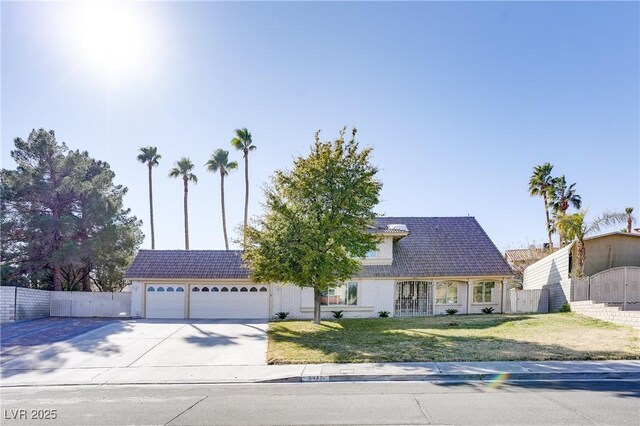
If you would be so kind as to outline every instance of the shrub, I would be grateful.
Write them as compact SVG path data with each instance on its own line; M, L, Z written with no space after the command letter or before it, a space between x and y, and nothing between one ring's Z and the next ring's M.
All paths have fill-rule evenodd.
M277 312L274 316L281 320L282 320L286 319L289 314L288 312L284 312L280 311L282 312Z
M335 319L339 319L343 317L343 311L331 311Z
M564 303L566 304L563 304L559 311L559 312L564 313L566 313L571 312L571 308L569 304L568 303Z
M379 317L384 318L389 317L390 312L388 311L380 311L378 312L379 316Z
M445 311L447 315L456 315L454 314L458 313L458 309L450 308L449 308L445 310Z
M492 307L484 307L486 308L482 308L482 312L485 314L491 314L494 310L494 308Z

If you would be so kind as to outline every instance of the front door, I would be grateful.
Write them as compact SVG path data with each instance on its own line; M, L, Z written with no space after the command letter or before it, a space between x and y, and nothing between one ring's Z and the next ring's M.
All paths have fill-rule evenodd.
M395 316L426 316L433 315L433 283L429 281L403 281L396 283L395 294Z

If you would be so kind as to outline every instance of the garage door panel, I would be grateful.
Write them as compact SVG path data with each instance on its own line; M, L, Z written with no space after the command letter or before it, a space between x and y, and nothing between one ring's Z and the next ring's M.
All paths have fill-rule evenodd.
M191 287L190 296L190 318L199 319L267 319L269 315L269 294L266 286L241 285L200 285Z
M146 290L146 318L179 318L177 319L185 318L185 295L186 285L170 285L148 284Z

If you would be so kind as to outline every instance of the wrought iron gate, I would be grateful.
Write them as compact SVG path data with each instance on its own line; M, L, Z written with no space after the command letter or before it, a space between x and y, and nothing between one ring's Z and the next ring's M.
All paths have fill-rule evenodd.
M395 316L428 316L433 315L433 283L429 281L403 281L396 283L395 290Z

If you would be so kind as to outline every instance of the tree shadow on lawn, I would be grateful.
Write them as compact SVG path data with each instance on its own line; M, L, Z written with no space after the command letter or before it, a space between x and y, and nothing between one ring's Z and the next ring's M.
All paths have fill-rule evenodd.
M474 330L482 331L502 324L529 319L527 315L497 317L485 316L467 317L462 321L445 317L437 318L401 320L345 320L330 322L305 331L298 331L286 326L269 328L269 363L338 363L389 362L508 361L577 360L640 359L640 347L637 341L630 340L626 348L619 340L610 346L600 345L588 350L581 349L564 342L543 343L527 340L520 337L508 336L508 332L491 335L477 334ZM458 323L450 326L451 321Z

